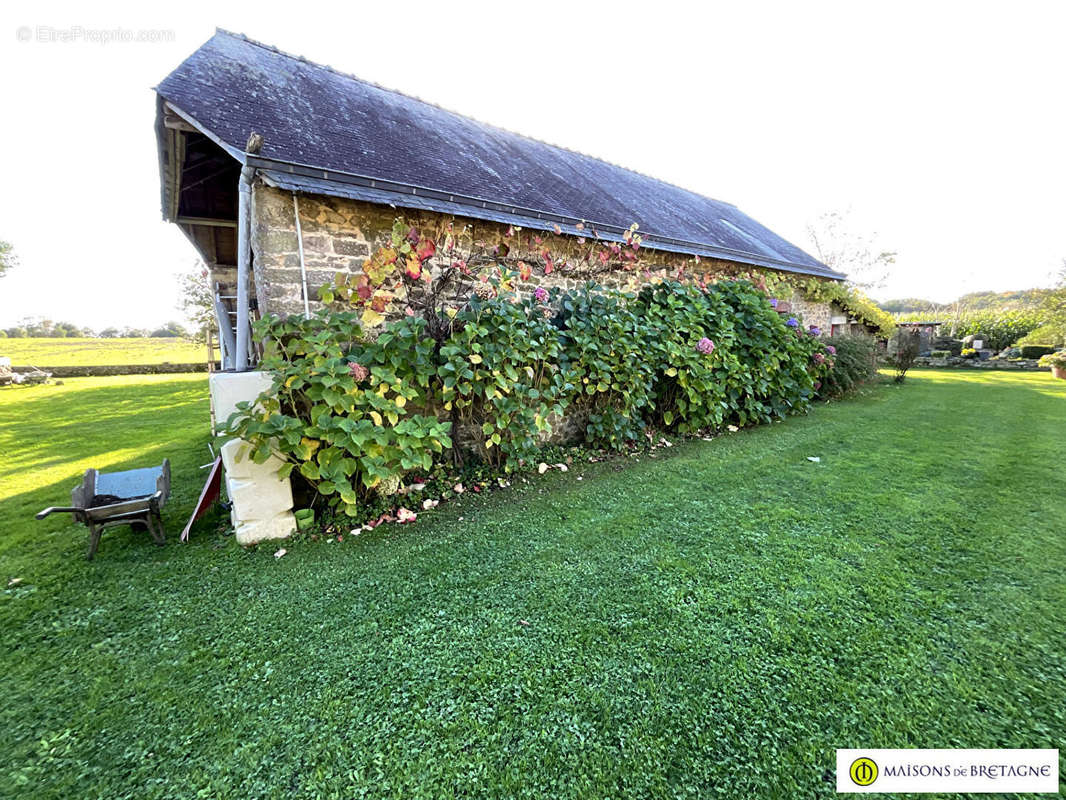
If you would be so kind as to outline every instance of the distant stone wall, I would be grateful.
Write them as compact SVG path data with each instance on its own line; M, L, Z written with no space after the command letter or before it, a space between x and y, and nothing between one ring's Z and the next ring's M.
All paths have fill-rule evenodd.
M914 367L980 369L991 370L1038 371L1043 372L1049 368L1039 366L1037 359L981 359L977 358L969 359L953 356L943 358L921 357L915 358Z
M793 314L802 320L805 326L813 325L821 329L826 336L830 334L832 315L842 313L838 310L834 311L832 304L807 300L799 292L795 292L791 299L791 309Z
M317 290L322 285L333 281L336 273L358 273L372 250L390 243L393 221L400 215L419 228L436 228L449 219L454 223L453 233L466 245L476 241L492 246L506 241L515 257L525 258L531 263L540 263L540 253L532 244L518 237L506 238L507 225L408 209L400 210L364 202L314 195L299 195L299 204L310 309L318 309ZM254 285L260 313L290 314L303 312L303 289L292 194L256 182L252 191L252 240ZM682 268L691 276L696 269L721 274L774 273L767 269L716 259L702 259L697 268L691 256L643 248L632 271L617 271L598 278L597 283L619 289L636 281L643 282L645 272L674 274ZM798 296L793 298L792 313L803 318L804 325L816 324L828 334L833 311L829 304L809 301ZM556 257L576 257L583 247L575 237L536 232ZM558 273L538 278L537 285L575 289L582 282Z
M38 370L51 373L56 378L108 376L142 374L165 374L207 372L209 367L205 361L195 363L172 363L129 365L94 365L64 366L12 366L12 371L19 373L29 373Z

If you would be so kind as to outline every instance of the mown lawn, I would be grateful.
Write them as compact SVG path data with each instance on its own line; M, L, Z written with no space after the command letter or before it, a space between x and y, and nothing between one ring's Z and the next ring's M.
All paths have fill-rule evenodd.
M185 339L175 338L124 338L108 339L86 338L0 338L0 356L10 357L13 365L58 366L138 365L163 363L184 364L206 362L206 347Z
M146 534L107 531L95 562L82 561L85 533L62 518L33 522L32 512L63 499L85 465L118 468L172 459L177 490L165 520L175 535L198 492L207 416L203 377L165 376L70 380L64 386L0 391L0 578L20 577L1 602L0 796L34 797L834 797L834 747L1062 747L1066 730L1066 516L1062 441L1066 420L1066 385L1046 373L916 372L902 388L882 384L858 399L818 408L807 417L629 460L576 466L484 498L444 506L407 527L386 526L339 543L297 543L279 560L272 546L245 553L207 521L188 546L152 547Z

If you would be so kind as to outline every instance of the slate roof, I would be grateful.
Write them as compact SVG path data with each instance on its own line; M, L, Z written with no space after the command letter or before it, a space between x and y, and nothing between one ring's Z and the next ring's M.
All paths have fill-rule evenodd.
M836 279L843 277L726 202L718 201L586 155L551 145L495 127L282 52L221 29L157 86L159 96L238 159L257 166L268 183L283 188L457 214L549 230L555 224L574 234L578 221L593 225L603 238L615 238L634 221L639 224L646 247L714 257ZM265 141L259 158L244 155L243 148L251 131L261 133Z

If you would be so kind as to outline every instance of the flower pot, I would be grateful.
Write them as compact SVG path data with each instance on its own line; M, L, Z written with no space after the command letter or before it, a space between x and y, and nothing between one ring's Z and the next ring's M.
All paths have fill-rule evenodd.
M305 532L311 529L314 525L315 517L315 513L313 509L298 509L294 514L298 529Z
M1051 371L1052 375L1057 378L1066 380L1066 368L1054 366L1052 366Z

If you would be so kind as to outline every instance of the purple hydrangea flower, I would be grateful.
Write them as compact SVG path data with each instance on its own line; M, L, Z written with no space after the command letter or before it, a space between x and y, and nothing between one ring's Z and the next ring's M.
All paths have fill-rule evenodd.
M813 325L809 326L809 334L816 337L821 335L821 329L816 326Z
M778 299L776 298L771 298L769 301L771 307L776 309L778 306Z
M547 290L542 287L537 287L534 292L534 296L537 302L544 303L548 298L548 294Z
M826 351L832 355L835 355L837 351L834 345L827 345L826 347Z
M797 319L793 317L791 317L786 321L786 325L794 329L799 327L799 323Z
M702 337L696 345L696 349L703 354L710 354L715 350L715 345L713 341L706 337Z

